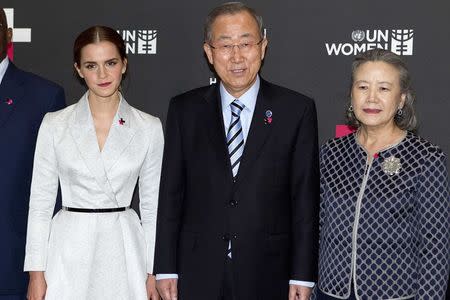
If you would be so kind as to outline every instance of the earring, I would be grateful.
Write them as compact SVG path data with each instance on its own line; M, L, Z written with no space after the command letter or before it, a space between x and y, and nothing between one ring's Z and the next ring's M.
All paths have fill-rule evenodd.
M349 113L350 112L353 112L353 107L351 104L348 108Z
M403 112L401 108L400 107L397 111L397 115L400 116L402 116Z

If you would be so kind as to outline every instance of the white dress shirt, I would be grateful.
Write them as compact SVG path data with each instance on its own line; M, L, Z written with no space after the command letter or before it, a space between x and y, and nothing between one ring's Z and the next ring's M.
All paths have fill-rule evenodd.
M0 66L0 85L2 81L7 69L9 65L9 60L7 56L1 61Z
M243 95L242 95L237 99L245 105L240 115L240 119L244 141L244 149L245 147L245 142L246 142L256 103L257 97L259 91L260 85L260 80L258 75L255 82ZM222 83L220 83L220 90L222 111L224 123L225 133L225 137L228 132L232 117L232 113L230 105L237 98L228 93Z

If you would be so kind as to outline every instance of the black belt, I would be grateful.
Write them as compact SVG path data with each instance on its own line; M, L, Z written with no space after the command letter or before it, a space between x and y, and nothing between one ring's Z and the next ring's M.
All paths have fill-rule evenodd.
M86 213L104 213L121 212L126 210L130 208L129 206L125 207L111 208L98 208L94 209L84 208L79 208L67 207L63 206L62 209L65 211L75 212Z

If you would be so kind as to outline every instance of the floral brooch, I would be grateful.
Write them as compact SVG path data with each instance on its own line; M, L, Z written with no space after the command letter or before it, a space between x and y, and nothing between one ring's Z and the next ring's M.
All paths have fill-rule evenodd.
M395 157L396 156L390 156L390 157L385 159L382 163L381 165L384 172L389 175L399 174L401 168L401 164L400 159Z

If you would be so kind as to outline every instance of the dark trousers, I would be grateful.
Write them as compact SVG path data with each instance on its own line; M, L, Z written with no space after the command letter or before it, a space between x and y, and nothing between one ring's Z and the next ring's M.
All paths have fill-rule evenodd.
M0 295L0 300L26 300L26 294L17 294L15 295Z
M220 299L223 300L236 300L234 284L233 283L232 261L232 260L227 257L225 260L225 268L222 285L222 295Z

